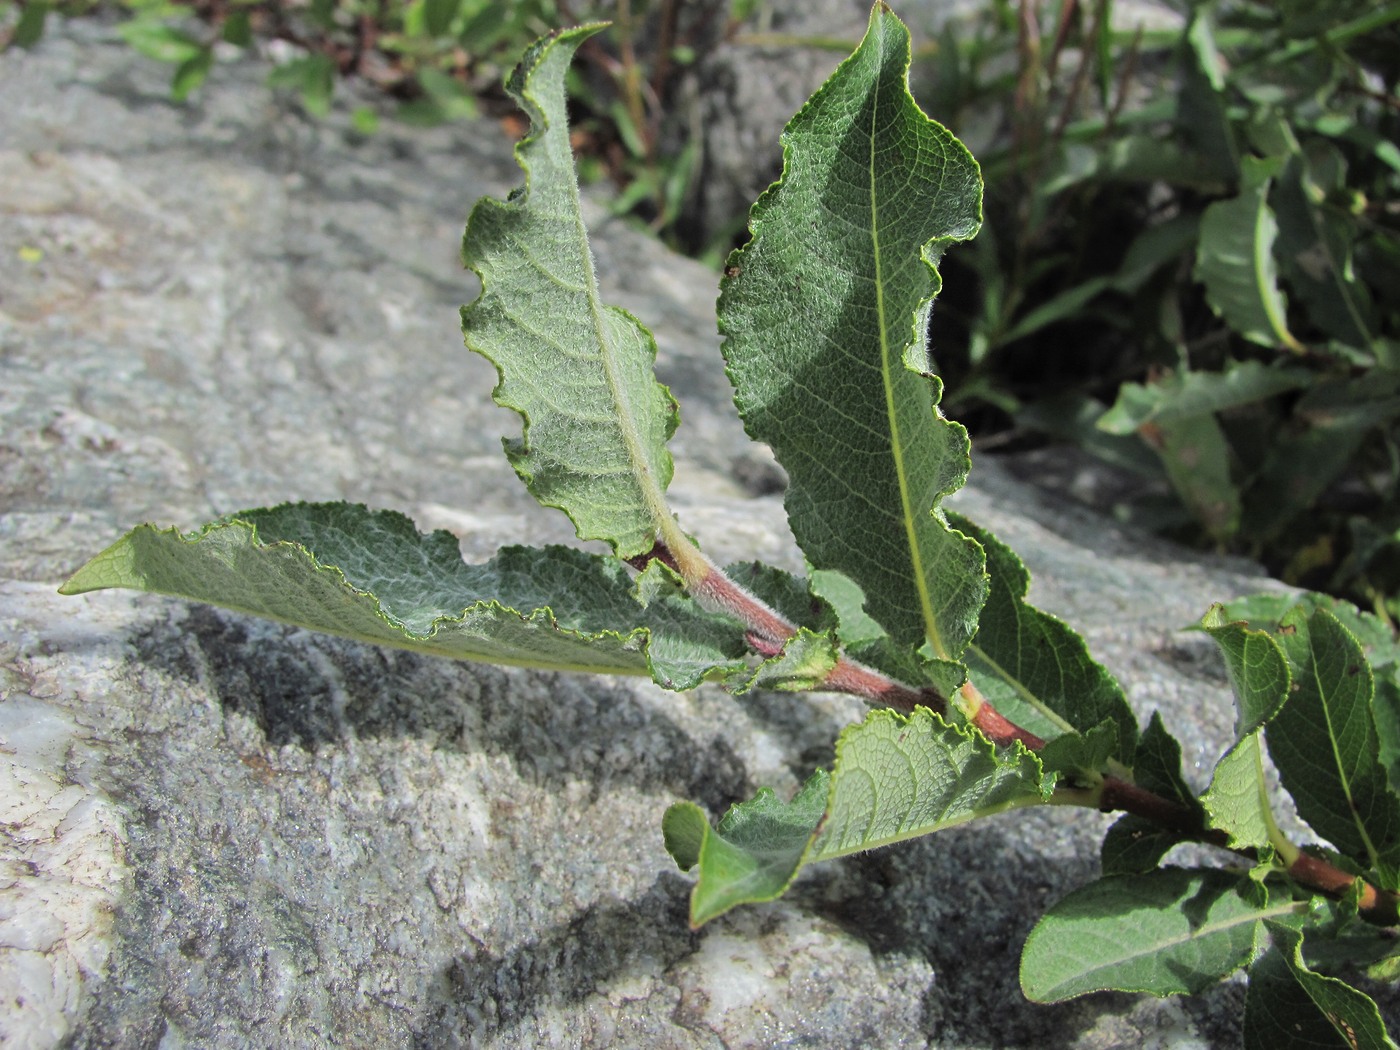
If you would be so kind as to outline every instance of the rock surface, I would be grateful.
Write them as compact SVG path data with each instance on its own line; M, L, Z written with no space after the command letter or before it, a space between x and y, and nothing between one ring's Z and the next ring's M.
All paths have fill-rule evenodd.
M5 1047L975 1047L1210 1047L1236 1040L1241 996L1229 985L1190 1002L1103 995L1048 1009L1022 1000L1015 965L1023 936L1047 904L1095 874L1100 818L1061 811L957 831L814 869L781 903L738 911L693 934L684 922L688 884L664 854L657 822L667 803L693 797L716 814L765 783L790 794L860 708L846 698L663 693L649 684L458 664L346 642L185 603L118 592L60 599L55 585L129 526L146 519L189 527L236 509L290 499L350 499L407 510L424 527L452 528L473 560L504 542L568 540L564 518L535 508L498 451L515 418L490 404L491 368L461 350L456 308L477 293L455 256L469 204L517 182L507 142L492 124L355 137L342 114L311 124L264 91L257 63L220 64L196 105L169 104L166 75L92 26L73 26L0 61L0 135L0 1014ZM1016 546L1039 577L1034 597L1081 628L1144 715L1160 707L1202 777L1233 719L1223 676L1203 637L1178 632L1215 601L1265 586L1249 565L1199 558L1047 500L984 461L957 505ZM729 408L713 330L713 275L616 224L601 223L596 249L608 292L653 325L686 421L676 440L678 509L718 556L796 561L776 496L752 496L736 478L765 476Z

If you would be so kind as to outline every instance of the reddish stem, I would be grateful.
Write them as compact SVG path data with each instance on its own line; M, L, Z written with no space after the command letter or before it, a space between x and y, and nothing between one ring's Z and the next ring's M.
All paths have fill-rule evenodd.
M1231 847L1226 831L1203 827L1197 810L1110 774L1103 779L1097 797L1098 808L1105 812L1121 810L1145 819L1185 839L1203 842L1253 858L1254 850ZM756 653L768 658L779 655L797 630L795 626L715 568L697 580L686 581L690 590L706 607L722 609L747 624L746 641ZM946 712L947 701L932 688L917 690L842 656L822 684L827 689L859 695L874 704L894 707L908 713L919 705L940 713ZM1031 751L1043 749L1046 741L1005 718L970 682L961 690L969 708L968 720L997 745L1006 746L1018 741ZM1359 878L1314 855L1302 853L1288 866L1288 874L1299 884L1335 897L1349 893ZM1362 881L1358 907L1364 918L1381 925L1400 924L1400 895ZM677 560L660 542L649 553L628 560L639 571L654 558L675 569Z
M1002 746L1008 746L1018 740L1029 750L1039 750L1045 746L1045 740L1009 721L988 702L984 699L970 721L995 743Z

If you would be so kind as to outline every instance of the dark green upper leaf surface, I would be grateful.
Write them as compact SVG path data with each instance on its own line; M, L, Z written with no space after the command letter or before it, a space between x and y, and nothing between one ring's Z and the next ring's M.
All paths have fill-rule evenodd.
M1400 805L1381 760L1380 743L1371 710L1374 688L1371 672L1358 643L1334 615L1320 609L1305 617L1301 610L1286 616L1276 637L1289 659L1294 685L1290 697L1266 729L1269 750L1284 785L1295 800L1300 815L1323 837L1362 864L1393 873L1400 862Z
M1154 712L1139 737L1133 763L1133 780L1140 786L1172 800L1197 812L1201 812L1201 805L1181 771L1181 745L1166 729L1159 713ZM1125 874L1153 870L1166 853L1181 840L1179 835L1137 816L1128 814L1116 821L1105 836L1101 850L1102 874Z
M986 551L990 590L980 628L965 658L976 685L1001 713L1019 725L1047 739L1073 732L1086 733L1108 720L1118 728L1111 756L1130 766L1137 741L1137 722L1114 676L1091 658L1083 639L1065 624L1025 602L1030 576L1017 556L995 537L961 516L953 515L953 525L979 541Z
M710 673L742 669L742 630L674 594L659 596L643 609L628 571L618 561L562 547L508 547L484 565L463 563L456 538L443 531L420 535L404 515L347 504L297 504L243 512L191 535L139 526L78 571L62 588L70 595L108 587L125 587L193 599L352 638L456 658L607 673L652 674L665 686L688 688Z
M942 497L962 486L970 462L966 432L938 413L939 383L928 375L924 327L940 282L935 265L946 245L973 236L980 225L981 182L977 165L958 140L920 111L908 92L909 33L883 4L877 4L860 47L798 113L783 133L785 172L751 212L752 240L731 259L719 302L719 321L737 405L751 435L770 444L791 478L786 503L795 536L815 569L839 569L865 593L867 612L901 645L929 639L936 657L956 657L972 634L985 590L980 550L944 524L936 510Z
M1244 1016L1244 1045L1247 1050L1279 1050L1284 1047L1331 1048L1338 1050L1394 1050L1396 1044L1389 1038L1375 1001L1342 981L1313 972L1305 964L1302 953L1302 935L1297 931L1270 921L1267 925L1275 944L1251 969Z
M527 182L506 201L481 200L472 211L463 245L463 262L482 278L482 294L462 314L466 345L493 361L501 376L495 395L497 402L520 413L524 420L523 438L506 446L514 467L539 502L565 510L582 538L606 540L621 558L646 552L670 516L662 496L673 472L665 445L678 421L674 400L653 376L655 345L650 333L628 312L601 302L582 216L566 118L564 78L575 49L600 26L565 31L538 42L529 50L507 85L531 119L532 131L515 151Z

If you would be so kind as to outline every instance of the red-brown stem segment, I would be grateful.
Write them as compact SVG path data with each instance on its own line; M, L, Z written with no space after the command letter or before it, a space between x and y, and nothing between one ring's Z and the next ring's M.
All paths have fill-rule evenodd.
M1338 868L1322 859L1301 851L1286 870L1295 881L1333 896L1342 897L1360 880L1360 892L1357 904L1362 916L1379 925L1392 926L1400 923L1400 895L1393 891L1385 891Z
M724 611L740 619L747 626L746 641L755 652L767 658L779 655L788 641L797 634L796 626L725 575L716 567L700 578L685 581L689 590L703 606ZM859 695L874 704L891 707L909 713L919 704L941 712L946 705L935 691L914 689L840 655L837 662L822 684L825 689ZM650 560L657 560L678 571L676 560L665 544L657 543L649 553L629 559L629 564L641 571Z
M1228 834L1220 829L1203 828L1196 813L1186 806L1119 778L1110 776L1104 779L1098 795L1098 808L1106 812L1120 810L1144 818L1185 838L1227 849L1252 860L1257 856L1253 849L1230 847ZM1343 897L1360 880L1358 909L1364 918L1377 925L1390 926L1400 923L1400 894L1380 889L1320 858L1300 851L1287 868L1288 875L1301 885L1334 897Z
M1106 812L1119 810L1142 817L1186 839L1208 843L1253 859L1254 850L1231 848L1225 831L1203 827L1197 813L1187 806L1115 776L1105 776L1095 795L1097 808ZM687 586L703 605L731 613L747 625L746 639L757 654L770 658L780 654L786 642L796 634L796 627L714 567L698 580L687 580ZM827 689L855 694L872 702L910 712L917 704L941 713L947 709L945 699L929 687L918 691L841 656L823 684ZM1045 747L1045 740L1007 720L970 682L960 689L960 704L969 721L998 745L1007 746L1018 740L1032 751ZM1335 897L1349 893L1358 878L1318 857L1300 852L1286 869L1297 883ZM1363 880L1358 901L1359 912L1370 922L1388 926L1400 923L1400 893L1381 890ZM677 570L676 559L660 542L648 553L628 560L639 571L654 558Z

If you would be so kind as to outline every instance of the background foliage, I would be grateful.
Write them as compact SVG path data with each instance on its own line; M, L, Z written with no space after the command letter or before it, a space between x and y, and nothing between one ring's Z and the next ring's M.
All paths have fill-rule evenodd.
M1224 2L1181 3L1160 29L1116 30L1113 0L1058 4L987 4L971 32L947 33L923 67L922 102L966 136L987 177L986 224L972 251L950 260L935 353L957 418L1023 446L1044 436L1073 441L1100 457L1158 481L1162 495L1118 508L1121 513L1189 538L1259 557L1288 581L1350 594L1393 618L1400 573L1397 431L1400 385L1395 288L1400 252L1400 152L1395 145L1400 127L1400 5Z

